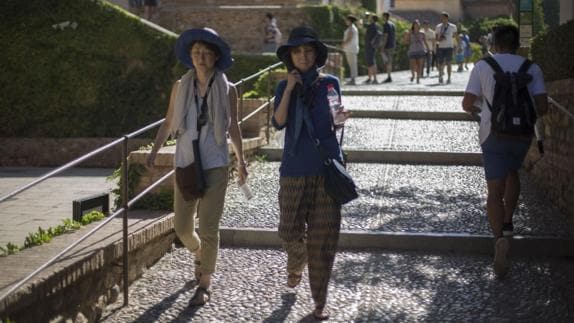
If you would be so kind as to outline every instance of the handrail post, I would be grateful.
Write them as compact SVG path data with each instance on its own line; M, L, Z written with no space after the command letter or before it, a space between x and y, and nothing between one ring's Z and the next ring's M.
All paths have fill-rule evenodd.
M239 118L237 119L242 120L243 118L243 107L244 103L243 92L244 81L239 84L238 92L239 100ZM241 130L243 130L243 124L241 124L240 127Z
M128 306L129 279L128 266L128 204L129 200L128 191L128 142L129 138L126 134L124 137L122 148L122 186L122 190L123 218L123 284L124 302L124 306Z
M270 142L270 127L271 109L272 111L271 102L272 88L271 90L272 80L271 81L272 76L272 71L270 68L268 72L267 93L268 94L267 99L267 103L266 124L266 130L265 134L266 138L266 143L269 144Z

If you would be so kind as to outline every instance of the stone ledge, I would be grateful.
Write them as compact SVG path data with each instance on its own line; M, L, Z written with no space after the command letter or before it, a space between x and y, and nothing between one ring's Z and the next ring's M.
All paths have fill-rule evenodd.
M112 291L123 284L122 261L123 257L122 230L122 218L113 220L96 234L80 244L74 251L39 274L28 283L5 299L0 304L0 318L8 318L20 322L47 321L56 317L75 318L80 312L91 321L95 321L102 306L113 301ZM133 281L139 277L145 269L157 261L171 248L175 235L173 228L173 214L162 214L158 212L130 211L128 244L129 256L129 282ZM0 259L0 264L4 272L1 294L9 289L8 288L85 234L97 224L93 224L72 234L58 237L48 244L29 249L19 254Z

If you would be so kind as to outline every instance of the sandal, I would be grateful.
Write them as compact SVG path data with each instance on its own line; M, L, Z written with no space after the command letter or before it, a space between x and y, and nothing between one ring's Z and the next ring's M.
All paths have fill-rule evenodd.
M298 273L290 273L288 274L287 283L288 287L293 288L299 285L301 281L302 277L302 273L296 274Z
M322 321L327 320L329 319L329 315L328 311L325 310L324 307L320 306L322 307L316 307L312 314L314 319L318 321Z
M210 299L211 295L209 290L203 287L198 287L189 302L189 306L202 306L206 304Z

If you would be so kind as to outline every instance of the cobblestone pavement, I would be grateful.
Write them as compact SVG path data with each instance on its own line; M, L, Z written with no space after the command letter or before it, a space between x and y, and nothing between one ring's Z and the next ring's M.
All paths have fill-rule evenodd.
M350 119L345 126L344 149L379 150L419 151L448 152L480 152L480 147L478 143L478 123L466 121L397 120L384 119Z
M387 110L410 111L422 111L445 112L462 112L462 97L458 96L345 96L343 91L342 101L346 108L350 110Z
M495 279L492 273L490 256L458 256L442 254L400 253L372 251L344 251L337 255L329 292L328 305L332 322L572 322L574 318L574 262L560 259L514 259L508 279L500 281ZM185 248L177 248L158 262L130 287L130 305L122 309L122 300L106 308L102 322L187 322L191 321L214 322L310 322L313 306L306 273L300 286L294 289L286 287L285 254L278 250L238 249L221 249L217 272L213 278L211 302L199 309L186 306L194 291L192 257Z
M464 166L435 166L349 163L349 170L359 188L360 197L343 207L342 230L392 231L397 232L439 232L481 234L490 234L485 210L486 196L486 184L484 180L482 167ZM248 201L244 200L236 185L229 185L222 225L232 227L250 227L277 228L279 213L277 200L279 184L278 180L279 162L252 162L249 168L251 174L249 184L256 197ZM565 215L551 206L524 177L521 184L523 190L514 219L515 231L516 235L530 235L569 236Z

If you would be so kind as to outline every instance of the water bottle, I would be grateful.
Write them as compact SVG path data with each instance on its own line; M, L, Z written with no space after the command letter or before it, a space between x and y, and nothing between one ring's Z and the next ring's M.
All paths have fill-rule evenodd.
M341 109L341 101L339 93L338 93L333 84L328 84L327 87L327 97L331 113L332 114L335 125L337 125L341 123L341 122L337 120L338 114L338 113Z

